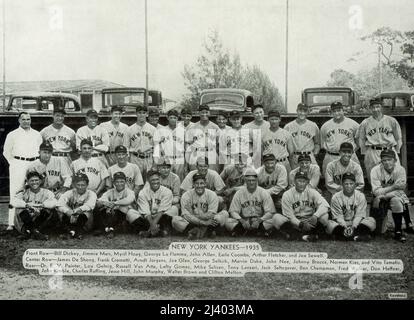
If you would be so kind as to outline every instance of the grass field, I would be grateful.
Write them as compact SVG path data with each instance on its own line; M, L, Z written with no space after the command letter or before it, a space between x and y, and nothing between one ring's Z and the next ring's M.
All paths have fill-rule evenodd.
M35 271L24 269L22 265L22 255L27 248L81 248L98 249L102 248L113 249L167 249L172 241L185 241L185 238L175 236L166 238L141 239L132 234L118 235L112 240L101 237L86 236L84 240L60 240L55 237L46 242L33 240L19 241L13 236L0 236L0 299L162 299L318 299L388 299L388 293L406 293L409 299L413 299L414 293L414 235L409 235L406 243L402 244L390 239L377 239L368 243L348 243L329 241L321 241L314 243L257 238L238 238L220 237L211 241L246 241L259 243L264 251L299 251L326 252L329 258L348 259L401 259L404 264L404 271L400 274L385 274L363 275L363 289L349 290L350 274L279 274L251 273L242 278L221 278L171 277L167 278L157 277L85 277L77 276L63 277L62 290L49 290L48 282L51 277L38 275Z

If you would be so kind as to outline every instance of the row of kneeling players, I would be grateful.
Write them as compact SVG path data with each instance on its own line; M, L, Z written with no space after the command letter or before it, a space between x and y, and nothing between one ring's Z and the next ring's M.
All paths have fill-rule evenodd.
M244 171L245 184L238 189L233 196L228 210L225 210L225 200L206 187L206 176L198 173L192 176L193 188L185 192L178 203L173 203L173 192L160 184L160 172L151 169L147 175L148 184L142 189L136 201L134 192L126 186L126 176L122 171L114 174L113 187L98 197L94 191L88 189L89 180L86 174L76 173L73 178L73 189L68 190L57 199L51 191L41 187L41 175L33 170L27 174L28 188L16 195L11 202L16 209L15 226L21 233L21 238L47 240L49 231L58 232L62 238L82 238L84 233L90 231L97 235L104 234L110 239L118 232L126 228L142 237L168 236L172 233L183 234L192 240L227 233L232 236L253 235L271 236L278 235L288 239L301 239L305 241L316 241L322 234L334 239L341 240L368 241L382 222L388 208L391 208L395 227L395 239L405 243L406 239L402 232L402 218L406 223L408 233L414 233L403 193L396 189L383 193L374 200L373 216L367 216L367 204L364 194L356 189L355 175L346 172L342 179L343 190L334 194L330 206L319 192L310 186L307 174L300 171L295 174L295 185L284 193L281 199L281 211L267 190L258 185L258 174L254 169L248 168Z

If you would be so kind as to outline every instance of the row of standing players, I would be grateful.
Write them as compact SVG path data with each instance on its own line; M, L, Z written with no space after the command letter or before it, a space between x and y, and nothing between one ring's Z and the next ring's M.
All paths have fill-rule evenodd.
M159 226L170 226L193 237L220 226L235 234L255 230L268 234L273 228L289 236L298 232L306 239L314 239L319 223L328 234L341 235L354 240L366 238L375 228L375 221L381 221L389 206L393 213L396 240L406 241L401 229L401 221L404 216L408 232L413 231L407 207L408 199L404 192L406 181L405 169L399 165L396 152L401 146L401 132L398 122L393 118L382 114L381 102L374 99L371 103L372 115L359 124L344 116L341 103L333 103L331 107L333 117L319 129L314 122L307 119L308 108L300 103L297 109L298 118L280 129L280 113L272 110L268 114L268 122L263 120L263 107L258 106L253 110L255 120L242 127L239 112L230 113L231 127L227 127L224 113L216 119L219 126L209 121L209 106L200 106L200 122L191 124L191 111L182 111L183 123L177 124L178 114L175 110L168 113L169 126L156 128L145 120L157 119L159 115L147 114L145 107L137 108L137 122L129 127L121 122L121 110L115 106L112 110L112 120L99 125L96 111L89 111L86 117L87 125L75 132L63 124L64 112L57 110L54 114L54 122L39 133L30 128L30 115L22 113L19 117L20 127L7 136L3 153L10 165L10 186L11 204L9 214L9 227L14 226L26 236L31 234L44 235L38 230L49 224L50 219L39 218L41 212L50 211L32 190L30 180L27 179L28 188L20 192L28 172L40 173L42 187L52 192L59 219L65 227L76 226L75 230L69 230L72 236L94 226L112 236L116 226L124 218L142 234L148 236L170 231ZM365 156L365 165L375 198L372 212L375 218L367 217L365 196L359 191L364 185L362 170L354 151L359 147ZM314 155L319 152L321 146L327 151L323 166L327 187L332 197L331 208L317 188L320 174ZM95 193L95 204L85 211L84 203L86 199L76 185L86 182L88 193ZM118 188L114 178L119 172L123 175L127 188ZM79 212L92 212L96 205L95 211L103 212L95 220ZM75 144L80 153L80 158L72 162L70 154ZM206 190L218 198L217 210L211 197L204 199ZM148 171L157 183L151 184L150 176L147 185L142 187ZM194 176L204 180L204 191L198 188ZM21 213L32 222L37 221L34 226L29 221L30 229L21 218ZM160 198L162 193L171 194L171 203ZM299 180L306 180L306 188L300 192ZM233 198L237 191L241 196L237 203ZM247 183L254 173L256 183ZM270 196L273 207L265 206ZM346 183L353 185L349 190L344 187ZM113 223L108 217L118 217ZM342 204L333 207L338 200ZM285 192L289 184L292 188ZM15 215L16 207L20 213Z

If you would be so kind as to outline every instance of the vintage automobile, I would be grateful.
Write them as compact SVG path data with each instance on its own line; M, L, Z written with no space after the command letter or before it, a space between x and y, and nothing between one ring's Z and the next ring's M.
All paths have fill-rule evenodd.
M312 114L330 113L330 105L334 102L341 102L344 107L345 113L356 113L357 96L356 92L352 88L346 87L316 87L314 88L307 88L302 91L302 103L306 104L309 107L311 115Z
M250 113L254 104L254 99L253 95L250 91L241 89L225 88L219 88L215 89L208 89L202 90L200 98L200 105L205 104L209 106L213 114L219 111L225 111L229 112L235 110L243 112Z
M414 112L414 91L393 91L391 92L383 92L375 96L375 98L381 99L383 107L384 113L389 113L393 114L398 113Z
M54 109L62 109L69 113L76 113L81 111L80 100L76 95L66 93L50 92L22 92L13 94L10 96L7 107L4 111L7 113L18 113L24 111L37 114L42 113L48 114L52 113Z

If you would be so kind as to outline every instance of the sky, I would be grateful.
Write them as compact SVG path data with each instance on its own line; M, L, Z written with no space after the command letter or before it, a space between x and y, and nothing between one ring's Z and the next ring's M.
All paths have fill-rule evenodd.
M1 0L5 2L6 64L6 81L100 79L130 86L145 86L145 47L144 0ZM149 87L163 91L163 96L179 101L182 95L187 93L182 75L184 64L193 65L202 50L202 45L211 30L218 30L225 48L231 53L239 53L242 64L257 65L266 72L284 97L285 89L285 68L286 0L148 0L149 66ZM358 39L380 27L386 26L403 31L414 30L414 0L315 0L309 1L289 0L288 111L294 111L303 88L325 85L332 71L339 68L354 72L377 65L377 58L374 46ZM362 58L356 62L347 61L357 51L364 51Z

